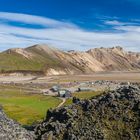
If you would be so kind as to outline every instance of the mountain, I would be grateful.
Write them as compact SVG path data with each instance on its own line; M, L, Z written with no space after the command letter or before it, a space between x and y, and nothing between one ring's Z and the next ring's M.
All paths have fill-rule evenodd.
M23 72L42 72L48 75L70 74L87 74L95 72L104 71L125 71L140 70L140 53L130 52L124 51L123 48L119 47L107 48L99 48L91 49L87 51L83 52L77 51L71 51L65 52L47 45L35 45L24 49L19 48L11 49L10 49L0 53L0 68L1 72L19 71Z
M46 119L35 128L35 133L37 137L37 140L139 140L140 138L140 87L134 86L125 86L113 91L106 92L103 94L88 100L80 100L76 98L73 98L73 104L68 106L63 107L48 111Z

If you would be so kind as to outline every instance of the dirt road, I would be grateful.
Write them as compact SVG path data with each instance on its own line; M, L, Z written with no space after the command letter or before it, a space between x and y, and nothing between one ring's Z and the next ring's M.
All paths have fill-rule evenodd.
M64 98L59 98L63 101L56 107L58 108L62 107L66 101L66 99Z

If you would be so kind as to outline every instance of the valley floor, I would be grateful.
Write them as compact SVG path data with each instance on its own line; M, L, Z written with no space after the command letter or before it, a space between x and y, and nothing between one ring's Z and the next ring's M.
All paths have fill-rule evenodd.
M0 82L11 83L9 82L22 83L31 83L29 82L39 83L48 82L46 83L61 82L65 82L80 81L101 80L106 80L121 81L125 81L140 82L140 72L98 72L98 73L83 75L67 75L51 76L34 76L30 75L24 76L20 74L15 74L15 73L12 75L0 75Z
M46 76L42 77L38 76L33 76L29 75L27 76L17 75L19 74L14 75L0 76L0 103L3 107L6 113L9 116L22 124L30 124L34 122L36 120L41 120L45 116L46 112L49 108L54 108L62 106L63 104L66 105L72 103L72 99L65 100L61 100L53 95L57 95L52 93L46 96L43 93L44 91L49 89L53 86L55 85L59 85L64 88L68 89L74 92L72 95L82 99L89 98L100 94L100 91L102 91L108 88L108 84L111 89L114 89L120 85L120 83L127 82L140 82L140 72L112 72L110 73L97 73L90 75L72 75L50 76ZM84 87L94 89L94 91L77 93L75 92L78 88L79 87Z

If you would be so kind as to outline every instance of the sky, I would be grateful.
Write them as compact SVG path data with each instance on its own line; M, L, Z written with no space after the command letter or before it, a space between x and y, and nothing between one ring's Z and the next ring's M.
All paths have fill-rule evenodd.
M103 47L123 46L125 50L132 51L140 52L140 0L0 0L0 52L9 48L22 48L34 45L35 44L47 44L63 50L77 50L82 51L87 50L92 48Z

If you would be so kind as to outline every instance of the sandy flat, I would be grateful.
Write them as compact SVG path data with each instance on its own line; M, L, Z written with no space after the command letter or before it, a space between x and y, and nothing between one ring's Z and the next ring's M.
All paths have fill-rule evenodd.
M53 76L36 77L34 76L0 76L0 82L15 82L19 83L24 82L22 83L26 82L25 83L31 82L38 83L42 83L47 82L45 83L62 82L81 81L88 81L103 80L120 81L129 81L140 82L140 72L111 72L109 73L96 73L88 75L69 75Z

